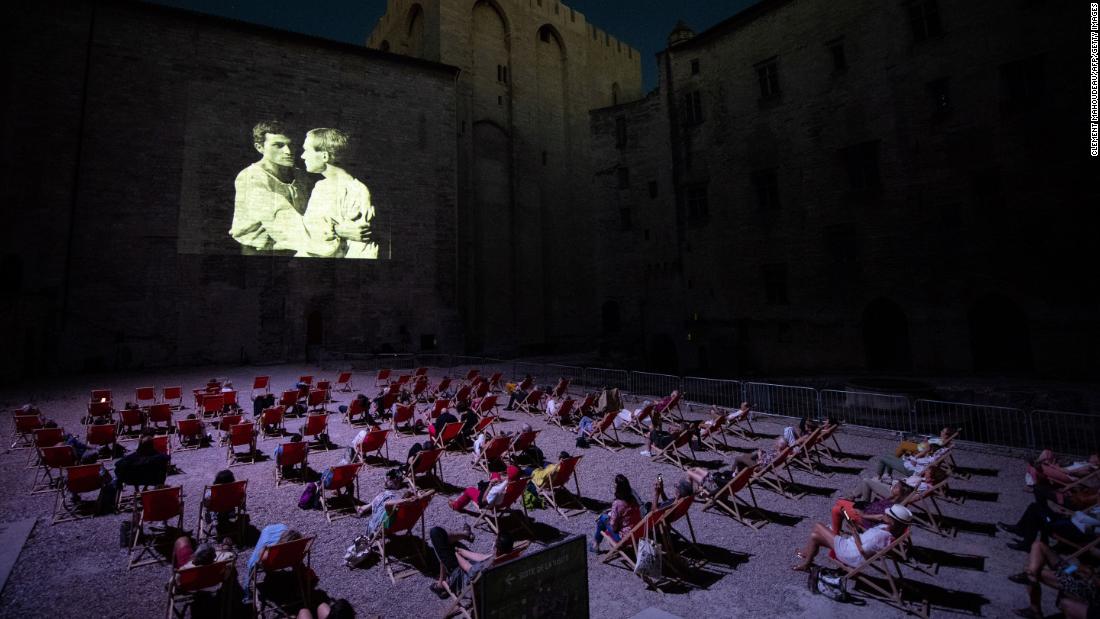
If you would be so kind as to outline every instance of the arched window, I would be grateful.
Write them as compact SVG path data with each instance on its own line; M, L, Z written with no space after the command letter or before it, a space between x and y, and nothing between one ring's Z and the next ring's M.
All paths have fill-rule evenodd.
M862 322L866 364L867 370L884 371L910 370L912 366L910 343L907 317L901 307L889 299L879 298L868 304L863 313Z
M979 298L968 311L972 356L975 371L1029 371L1033 369L1033 361L1028 320L1022 309L1008 298L998 294L989 294Z

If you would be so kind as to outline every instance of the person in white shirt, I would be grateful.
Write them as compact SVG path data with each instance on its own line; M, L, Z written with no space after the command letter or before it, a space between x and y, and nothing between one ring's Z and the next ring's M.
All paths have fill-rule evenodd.
M652 400L645 400L640 407L632 411L624 408L617 414L614 424L616 429L622 428L623 426L636 420L645 409L653 405ZM642 419L642 425L649 425L649 418Z
M870 557L886 548L905 532L912 519L912 513L906 507L896 504L888 508L884 514L887 518L886 523L866 530L856 536L836 535L825 524L815 524L809 540L805 548L795 553L803 561L791 569L798 571L808 571L820 549L825 548L833 550L837 560L851 567L857 567Z
M345 240L337 232L337 227L354 221L370 225L375 214L368 188L344 169L344 159L349 143L348 135L337 129L319 128L308 131L303 146L302 158L308 172L323 175L324 179L316 183L310 196L303 220L308 239L299 250L298 256L305 256L372 259L378 259L378 246L374 241Z

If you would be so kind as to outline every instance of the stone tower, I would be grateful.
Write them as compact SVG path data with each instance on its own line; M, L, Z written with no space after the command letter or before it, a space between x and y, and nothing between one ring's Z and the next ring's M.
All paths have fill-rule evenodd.
M640 53L586 21L583 15L554 0L392 0L366 43L369 47L460 67L458 95L459 294L465 315L466 349L472 352L545 352L549 344L572 348L591 346L591 336L597 332L593 266L597 208L590 200L592 180L590 110L639 99L642 91Z

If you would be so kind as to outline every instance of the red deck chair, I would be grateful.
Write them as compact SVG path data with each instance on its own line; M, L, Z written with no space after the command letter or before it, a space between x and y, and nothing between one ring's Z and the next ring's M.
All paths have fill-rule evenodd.
M725 432L729 434L745 440L753 440L756 434L754 429L751 424L752 411L741 413L738 409L726 415ZM732 414L736 416L731 420L728 416Z
M298 466L301 474L305 472L307 465L309 444L305 442L286 442L280 444L281 450L276 454L275 461L275 483L276 489L286 479L285 474L286 468ZM303 475L299 474L297 481L304 482L305 480Z
M140 407L145 408L155 403L156 401L156 391L155 387L140 387L135 389L135 404Z
M726 513L740 523L754 529L759 529L768 523L758 504L750 482L755 472L755 467L745 467L714 494L706 494L706 502L703 506L703 511L708 511L716 508ZM746 488L749 493L751 504L737 495Z
M261 437L265 439L275 436L280 436L284 434L284 422L285 408L282 406L272 406L264 409L261 414L259 422L260 426Z
M594 410L596 402L596 395L591 393L586 395L579 405L575 406L580 415L591 415L595 412Z
M585 512L579 487L579 482L576 472L576 468L582 456L575 456L559 461L557 470L551 475L544 478L543 483L538 489L540 496L563 517L567 519ZM571 477L575 486L575 494L568 498L579 507L571 510L563 509L563 501L558 498L563 494L570 494L567 487Z
M119 411L119 426L120 432L125 439L133 441L136 437L133 433L139 433L145 428L146 422L146 415L141 409L123 409Z
M698 546L690 516L690 509L694 502L694 495L678 498L667 511L665 516L658 524L658 530L663 540L666 551L680 557L680 553L676 549L676 541L679 540L686 544L699 558L693 563L693 567L698 568L707 562L706 556ZM688 526L689 536L685 536L672 525L681 520L685 520Z
M196 449L202 446L205 433L204 422L200 419L182 419L177 421L177 433L178 445L181 450Z
M232 482L205 486L203 498L200 504L197 531L199 540L210 538L219 539L215 514L230 513L235 521L238 528L239 539L243 538L245 531L247 508L247 490L248 480L239 480Z
M102 403L113 404L112 391L109 389L93 389L90 393L90 398L89 403Z
M430 396L437 398L444 397L448 390L452 381L451 377L442 377L440 380L431 391Z
M166 433L165 435L154 436L152 439L152 443L154 448L157 452L166 456L169 458L169 473L176 470L175 466L171 463L171 446L169 437Z
M355 514L359 494L358 473L363 465L362 463L352 463L329 467L333 474L328 486L320 485L320 500L324 514L329 523L339 518ZM343 506L333 503L342 498L348 498L347 505Z
M310 389L308 396L307 405L309 412L326 411L327 397L327 392L319 389Z
M375 386L379 388L383 388L389 385L392 370L387 368L388 369L380 369L376 375L376 379Z
M103 465L99 463L92 464L71 466L62 469L64 479L64 483L58 487L52 521L53 524L91 517L94 513L82 511L87 504L80 496L86 493L98 492L104 486Z
M388 440L389 430L378 429L369 431L362 442L355 451L355 456L358 461L365 464L368 457L372 455L382 460L384 465L389 462L388 449ZM383 457L383 450L386 452Z
M544 395L542 391L537 389L532 391L522 400L516 404L516 409L523 412L530 413L537 413L542 412L542 401Z
M494 394L492 395L487 395L476 401L475 399L472 410L480 416L485 416L493 413L498 405L498 396Z
M470 369L465 376L464 381L467 383L472 383L475 379L479 377L480 373L479 369Z
M650 430L649 426L644 422L651 417L654 410L655 406L652 404L644 407L623 426L623 429L632 431L644 437L648 437Z
M666 462L674 465L682 469L686 469L688 464L696 460L694 449L691 445L691 441L695 431L691 428L686 428L674 435L672 441L663 448L658 448L655 444L652 448L653 451L652 458L654 462ZM682 451L686 446L690 452L690 456Z
M205 394L202 398L202 403L201 412L203 417L213 417L221 415L225 404L225 396L221 393L215 394Z
M460 436L463 425L461 421L446 423L440 432L431 437L436 447L447 449L454 445L459 445L456 439Z
M293 411L299 400L299 391L296 389L282 391L278 404L284 407L288 411Z
M304 384L308 386L313 386L313 375L303 375L299 377L298 382L300 384Z
M218 616L224 619L231 616L232 597L228 590L220 590L223 586L229 583L234 577L235 554L227 553L223 559L203 566L194 566L174 570L172 577L167 586L168 594L168 619L183 619L194 614L188 614L200 592L208 592L218 589L217 594L220 600Z
M425 531L424 514L434 495L434 491L429 491L420 496L406 499L394 505L386 507L389 525L379 528L371 542L373 548L378 553L392 583L418 573L414 567L410 566L396 572L393 566L396 562L387 547L390 540L407 542L413 549L421 565L427 565L421 550L426 540ZM421 531L421 541L413 540L413 530L419 522Z
M399 394L395 393L387 393L382 396L378 406L381 411L388 412L392 410L397 403Z
M162 389L160 402L168 405L173 409L183 409L182 398L183 391L181 386L163 387Z
M664 507L654 507L633 527L627 532L623 534L617 543L608 532L603 532L604 537L613 545L601 561L605 564L609 564L617 560L622 562L627 569L634 572L636 565L636 550L638 543L644 539L655 537L658 525L665 516L670 506Z
M102 447L115 445L117 441L117 430L115 425L105 424L98 424L86 426L86 443L91 446ZM112 459L113 453L104 458L100 459Z
M700 425L700 442L706 445L711 449L719 452L721 448L730 448L725 437L726 433L727 418L726 414L722 414L715 417L710 420L710 425L705 424Z
M415 433L415 429L412 425L415 414L415 405L411 403L409 404L397 404L392 419L392 430L395 432L408 432ZM400 427L400 424L405 424L405 427Z
M429 385L427 377L419 377L415 382L410 393L411 398L415 401L419 401L423 399Z
M481 450L473 464L486 472L489 472L489 462L501 460L511 445L513 439L509 436L501 435L493 438L483 445Z
M36 468L41 461L40 453L43 448L56 446L64 440L64 430L61 428L41 428L32 431L32 444L34 448L28 460L27 468Z
M63 481L63 469L76 465L75 453L69 444L48 446L39 448L39 457L40 463L32 481L31 494L39 494L54 491Z
M753 485L760 485L782 496L790 498L801 498L805 493L798 494L793 492L794 481L791 473L787 465L789 459L793 452L793 447L789 446L778 454L775 460L763 467L759 467L749 483ZM782 476L786 472L786 479Z
M344 392L349 392L353 391L352 380L353 375L351 371L340 372L340 373L334 383L335 388L339 391Z
M263 550L255 569L249 576L248 586L253 602L253 612L255 617L265 617L267 608L274 608L281 616L296 617L299 608L309 607L312 583L308 581L311 572L310 563L311 550L315 537L311 536L279 544L269 545ZM264 595L264 583L269 573L293 571L297 585L296 598L280 602L271 599Z
M315 386L317 389L323 391L325 394L325 398L326 402L331 402L333 401L331 397L332 385L331 381L327 380L318 380Z
M606 413L598 422L594 423L589 438L601 446L611 451L617 451L622 449L622 444L617 432L615 424L619 411L611 410Z
M571 382L569 378L561 377L550 394L550 397L557 398L559 399L564 397L567 393Z
M240 463L243 458L246 458L252 462L255 462L257 453L256 446L256 431L253 422L235 424L230 427L227 439L227 463L229 467ZM248 446L248 451L244 453L238 452L234 448L240 446Z
M222 393L224 405L230 407L230 410L240 410L240 407L238 403L238 392L235 390L223 390Z
M526 377L520 381L516 387L516 390L525 392L529 392L532 388L534 384L534 379L531 377Z
M166 536L170 542L175 539L175 535L183 531L183 513L182 486L173 486L152 490L146 490L140 494L140 509L135 511L133 515L132 534L128 567L131 568L166 561L157 553L157 546ZM160 523L164 526L161 531L154 530L153 523ZM169 521L175 521L175 527L171 526ZM143 559L146 555L151 558Z
M472 391L472 387L470 385L466 385L458 389L458 390L455 394L453 399L456 404L466 402L464 403L469 403L470 397Z
M15 436L11 446L12 449L21 449L33 447L33 439L35 431L43 428L44 424L43 418L37 414L26 415L16 414L13 418Z
M242 423L243 416L239 414L222 415L217 421L217 428L222 434L221 440L223 444L227 441L229 432L233 426Z
M498 420L498 417L492 415L488 415L480 418L472 430L472 434L475 435L479 434L483 432L493 433L491 426Z
M571 398L567 398L562 400L553 415L549 417L549 421L560 428L565 429L569 426L575 425L572 415L574 411L575 401Z
M93 423L99 419L105 419L109 422L114 422L113 412L114 413L112 405L109 401L99 401L88 404L88 416L85 423Z
M491 391L499 393L499 392L503 391L502 380L503 373L498 371L491 375L487 382Z
M428 418L429 422L433 421L441 415L445 410L449 409L451 405L451 400L444 398L436 399L429 413Z
M390 385L391 389L391 392L395 392L405 388L411 381L412 376L407 374L402 374ZM396 389L393 389L395 385L396 385Z
M530 430L532 431L522 432L515 437L510 448L510 457L514 459L521 456L530 446L534 445L540 430Z
M314 443L322 449L327 450L331 448L331 442L320 438L323 434L327 436L328 416L325 412L318 414L311 414L306 417L306 422L301 428L300 433L305 439L313 438Z
M405 477L409 484L414 490L418 489L418 477L422 477L430 475L435 477L439 484L443 484L442 477L442 473L441 456L444 450L436 448L437 449L422 450L415 456L406 473Z
M516 501L520 499L530 480L526 477L520 477L508 483L498 504L482 506L475 502L471 503L477 511L477 519L474 526L483 526L495 534L499 535L501 528L501 520L509 515L519 515L520 511L515 508ZM523 527L531 533L530 528L527 522L529 518L525 506L522 501L518 501L523 514L521 522Z
M677 391L671 394L671 398L666 405L655 412L661 415L666 415L679 421L683 421L683 414L680 406L681 394ZM677 415L672 414L673 409L676 411Z
M480 579L482 571L473 578L465 582L462 588L456 591L445 580L443 586L453 603L449 610L443 616L450 617L460 613L465 619L475 619L476 613L474 595L476 584ZM491 558L491 566L501 565L519 558L530 545L530 539L515 544L510 552Z
M426 377L428 373L428 368L423 366L416 368L413 374L413 378Z
M258 392L265 395L270 393L270 376L256 376L254 378L250 398L254 400L256 397Z
M147 416L147 423L154 431L162 428L159 424L163 424L164 433L170 433L172 426L172 409L170 404L162 402L154 405L149 408Z
M480 378L471 385L472 389L471 394L472 401L475 402L488 396L490 392L490 385L484 378Z
M367 409L360 403L360 399L356 398L351 400L345 413L345 420L349 425L353 425L366 422L365 415Z

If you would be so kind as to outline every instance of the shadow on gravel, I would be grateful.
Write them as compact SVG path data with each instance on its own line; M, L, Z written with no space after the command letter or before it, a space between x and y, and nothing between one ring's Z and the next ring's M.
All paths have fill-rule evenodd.
M863 471L863 467L850 467L835 465L821 463L818 466L822 471L830 475L834 475L838 474L845 475L851 475L858 476Z
M992 537L996 537L997 529L995 523L989 523L970 521L948 516L944 516L941 521L942 527L946 530L952 531L956 534L961 532L985 535Z
M941 567L978 571L985 571L986 556L952 553L937 549L916 546L912 546L909 551L909 556L916 562L920 564L933 575L937 573Z
M840 451L842 452L836 452L835 454L838 459L845 460L869 461L875 456L867 454L862 454L848 453Z
M375 455L372 455L363 457L363 463L368 466L376 467L379 466L388 468L400 465L401 463L394 460Z
M695 546L711 566L720 566L727 571L733 571L750 560L753 555L734 551L727 548L701 543L697 543Z
M988 502L999 502L999 493L995 492L989 492L972 490L948 488L946 492L948 498L954 500L959 503L969 500Z
M787 483L786 486L789 491L796 495L812 495L826 497L831 497L839 489L821 486L812 486L797 482L793 484Z
M989 598L981 594L964 591L947 589L927 582L907 580L905 584L905 600L910 601L927 601L934 608L966 612L976 615L982 615L982 608L990 602Z
M962 476L972 476L974 475L986 477L997 477L999 474L999 470L994 469L957 466L954 470L957 475Z
M611 504L608 502L583 496L580 500L581 504L587 511L598 514L610 509Z

